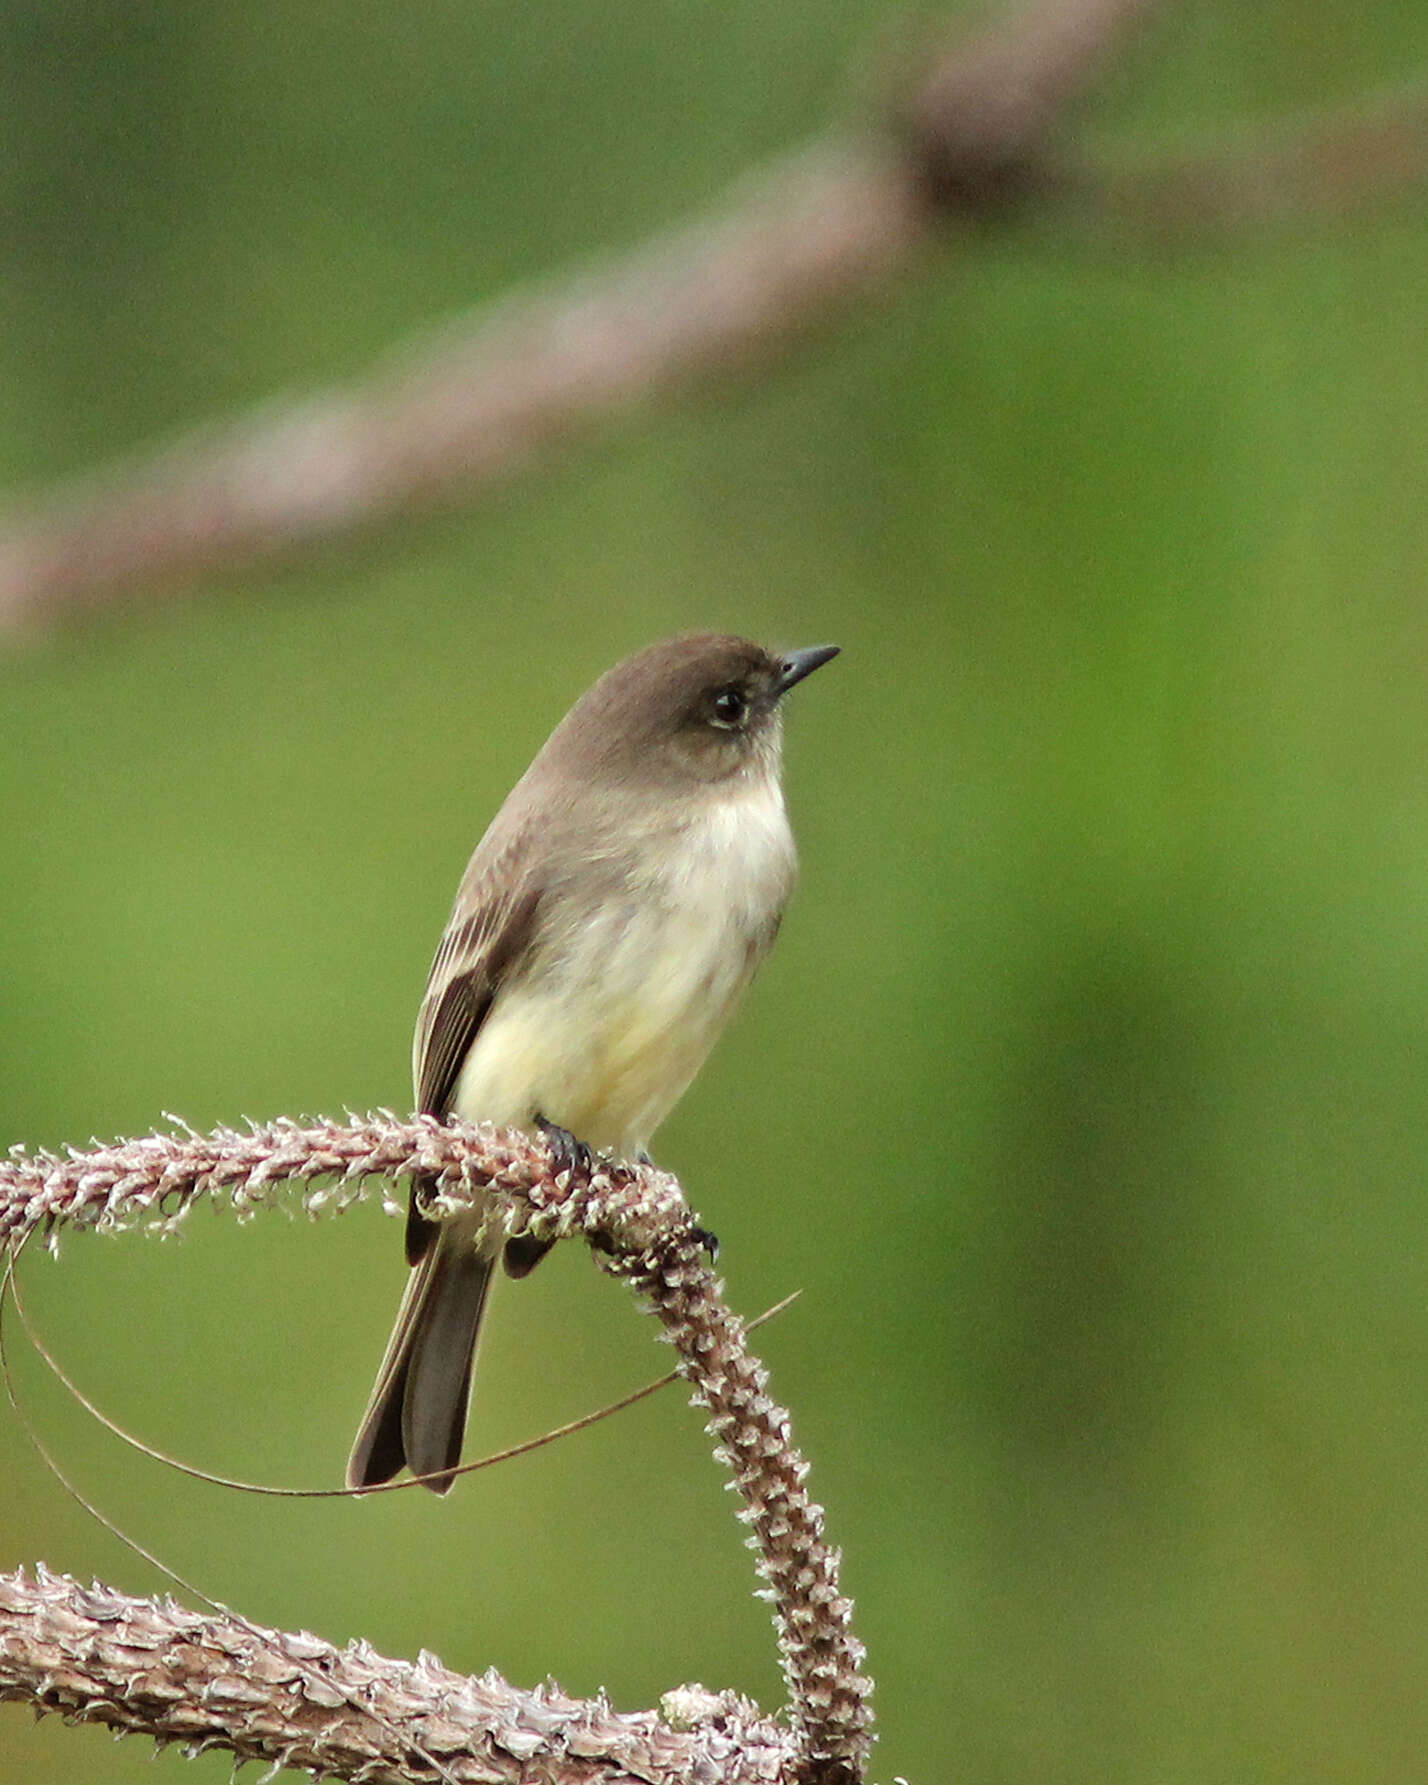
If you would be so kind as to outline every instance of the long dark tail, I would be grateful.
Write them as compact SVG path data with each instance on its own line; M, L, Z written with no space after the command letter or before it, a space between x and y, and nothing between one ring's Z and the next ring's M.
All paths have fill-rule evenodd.
M448 1472L460 1461L476 1343L495 1261L477 1252L472 1233L460 1224L444 1222L414 1266L347 1468L347 1484L354 1488L388 1481L406 1465L414 1475L431 1475L427 1485L440 1494L449 1491L453 1478Z

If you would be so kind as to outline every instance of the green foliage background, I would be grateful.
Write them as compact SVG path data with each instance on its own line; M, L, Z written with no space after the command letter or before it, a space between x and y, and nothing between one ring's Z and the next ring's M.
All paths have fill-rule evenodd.
M928 278L738 393L614 435L476 512L72 627L0 660L0 788L9 866L0 886L0 1138L35 1146L146 1130L171 1110L196 1123L408 1103L407 1043L428 960L467 850L556 716L616 656L670 630L709 625L846 651L796 698L788 764L805 881L773 962L659 1147L721 1238L731 1298L747 1312L804 1289L763 1345L812 1459L879 1684L880 1779L1122 1783L1414 1778L1428 1738L1428 1245L1428 600L1426 229L1420 197L1396 210L1181 254L1064 248L1049 229L958 239ZM759 158L870 102L920 33L871 0L705 6L368 5L25 3L0 16L0 475L19 488L284 389L350 376L422 322L688 215ZM261 1620L611 1697L631 1709L689 1678L779 1701L771 1635L698 1421L674 1394L436 1500L283 1505L194 1486L98 1437L27 1358L18 1373L33 1416L90 1494L203 1588ZM280 1482L335 1482L401 1287L399 1229L372 1205L336 1223L195 1219L179 1243L80 1237L24 1271L36 1318L88 1391L151 1440L212 1468ZM1201 141L1291 107L1337 102L1428 63L1420 6L1186 1L1117 76L1091 127L1117 145ZM668 1358L625 1294L573 1249L500 1298L485 1346L473 1450L536 1433L659 1371ZM0 1566L36 1561L147 1592L163 1584L61 1497L7 1413L0 1422ZM222 1756L186 1763L0 1709L0 1774L32 1781L226 1779Z

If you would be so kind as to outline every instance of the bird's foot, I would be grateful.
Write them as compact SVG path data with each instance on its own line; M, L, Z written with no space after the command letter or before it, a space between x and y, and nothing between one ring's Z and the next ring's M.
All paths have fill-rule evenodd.
M711 1267L716 1263L720 1248L720 1243L716 1234L709 1230L696 1226L691 1232L691 1236L697 1245L706 1253Z
M550 1146L553 1176L569 1173L569 1183L572 1188L588 1186L593 1172L593 1156L590 1148L567 1130L537 1114L534 1124Z

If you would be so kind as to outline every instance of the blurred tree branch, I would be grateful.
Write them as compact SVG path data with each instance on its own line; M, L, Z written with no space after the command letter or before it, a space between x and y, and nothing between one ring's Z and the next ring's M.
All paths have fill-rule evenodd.
M1233 241L1274 224L1321 218L1331 221L1368 206L1386 203L1428 182L1428 88L1421 79L1349 105L1240 134L1217 147L1143 164L1105 164L1063 182L1059 221L1093 239L1162 248L1206 246Z
M740 184L717 211L631 252L489 305L402 349L352 385L273 402L244 419L217 423L148 456L45 495L0 527L0 629L37 625L72 609L347 535L393 515L472 500L569 439L698 381L710 389L769 361L815 327L922 267L953 221L982 222L1016 212L1080 237L1189 245L1306 210L1340 210L1428 176L1428 102L1420 91L1164 162L1138 165L1073 157L1057 148L1070 114L1155 0L1046 0L948 51L891 111L887 128L829 135Z
M278 1123L244 1132L161 1134L67 1155L13 1153L0 1163L0 1241L12 1249L59 1228L171 1227L202 1198L224 1198L241 1214L272 1204L294 1182L309 1213L347 1206L374 1180L422 1178L436 1185L428 1210L437 1219L467 1210L478 1191L507 1236L586 1237L607 1270L627 1278L665 1328L740 1497L774 1613L793 1729L786 1742L738 1701L718 1699L719 1727L753 1731L746 1746L731 1741L715 1770L677 1774L717 1782L758 1779L848 1785L862 1778L871 1741L863 1649L851 1630L852 1605L839 1590L839 1558L823 1538L823 1512L803 1488L808 1467L793 1445L788 1416L766 1393L766 1376L700 1253L704 1240L674 1179L654 1168L599 1166L585 1184L558 1170L544 1138L482 1126L377 1116L342 1123ZM384 1766L401 1718L353 1749L352 1722L370 1702L366 1687L333 1684L374 1666L367 1650L337 1654L310 1639L205 1619L200 1635L170 1639L192 1649L154 1683L142 1652L165 1645L164 1621L188 1615L103 1593L87 1599L73 1583L0 1579L0 1693L169 1739L178 1736L256 1756L255 1730L266 1730L264 1756L357 1778L372 1760ZM567 1724L548 1718L541 1695L515 1695L500 1681L486 1683L515 1718L497 1738L474 1711L464 1731L449 1735L451 1675L417 1706L420 1750L465 1751L472 1729L518 1757L524 1770L455 1772L455 1777L571 1780L610 1774L568 1766ZM609 1746L579 1756L656 1781L675 1773L640 1770L612 1734ZM588 1731L619 1726L606 1707L560 1702ZM84 1622L108 1619L110 1643L83 1635ZM416 1694L420 1668L403 1673L399 1697ZM235 1642L257 1671L235 1666ZM550 1739L530 1740L545 1715Z

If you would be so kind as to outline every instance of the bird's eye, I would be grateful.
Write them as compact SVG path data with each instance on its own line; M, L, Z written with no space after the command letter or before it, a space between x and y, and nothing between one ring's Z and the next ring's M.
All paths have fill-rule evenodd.
M747 700L741 692L734 688L725 688L713 696L712 713L714 723L724 728L735 728L743 722L747 712Z

